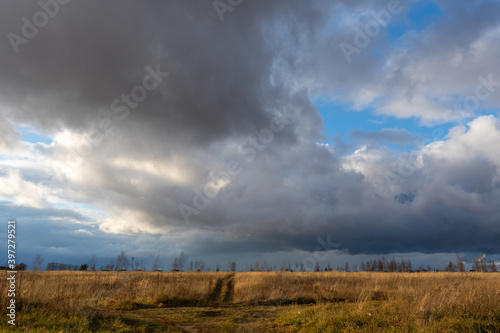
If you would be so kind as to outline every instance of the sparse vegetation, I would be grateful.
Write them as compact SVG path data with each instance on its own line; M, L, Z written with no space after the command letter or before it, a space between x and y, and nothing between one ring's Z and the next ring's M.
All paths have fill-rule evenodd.
M377 332L500 332L500 276L496 273L435 273L321 272L231 272L95 272L89 271L53 272L25 271L18 273L18 330L38 332L81 332L104 331L129 332L183 332L189 326L202 327L204 332L252 331L257 332L354 332L358 331ZM2 272L0 282L0 293L7 294L6 272ZM1 316L5 314L6 298L0 298ZM8 328L5 319L0 326L1 330Z

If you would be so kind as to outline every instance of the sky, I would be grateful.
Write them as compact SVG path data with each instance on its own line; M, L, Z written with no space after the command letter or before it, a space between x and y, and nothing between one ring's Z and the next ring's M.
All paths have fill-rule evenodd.
M18 259L30 265L35 254L41 254L46 262L86 263L94 253L101 267L122 252L149 263L160 253L165 270L182 250L192 260L204 260L210 268L235 260L240 270L257 260L279 265L285 262L336 266L348 261L352 264L380 256L410 259L416 264L442 267L459 253L468 264L480 253L500 261L500 124L498 107L500 100L500 1L486 0L322 1L277 0L155 1L44 0L28 2L3 1L0 16L0 180L0 220L17 220ZM6 243L7 224L0 232L0 243Z

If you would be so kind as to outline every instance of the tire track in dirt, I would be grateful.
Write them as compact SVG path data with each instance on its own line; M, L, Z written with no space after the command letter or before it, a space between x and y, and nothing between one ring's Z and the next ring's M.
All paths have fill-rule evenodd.
M230 302L233 300L234 294L234 274L228 278L226 282L226 286L225 293L222 298L223 302Z
M231 275L217 279L214 287L212 291L208 296L208 300L214 302L220 301L223 302L231 302L233 298L234 294L234 278L235 274L231 274Z
M232 302L234 295L234 281L235 273L216 279L215 284L212 290L208 296L208 300L216 304L219 304L219 302L228 303ZM126 313L137 315L145 319L153 320L160 323L164 325L173 326L185 333L198 333L205 332L205 328L201 326L188 325L184 325L173 322L163 317L147 315L143 313L139 313L136 311L127 311Z
M208 300L211 301L217 301L220 297L224 283L223 279L222 278L218 278L216 281L214 288L210 294L209 293Z

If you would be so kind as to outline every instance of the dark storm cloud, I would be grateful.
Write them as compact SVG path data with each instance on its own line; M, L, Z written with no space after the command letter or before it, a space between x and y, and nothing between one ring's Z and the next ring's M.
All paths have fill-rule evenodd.
M2 98L3 104L22 106L22 112L16 110L11 117L33 123L53 131L56 125L84 130L107 114L111 117L110 106L115 99L130 93L132 88L140 84L147 73L145 67L159 68L161 72L169 72L170 76L132 111L130 131L147 129L158 140L175 141L176 146L191 143L202 145L229 135L249 133L264 126L272 110L282 108L290 93L279 77L270 82L274 62L281 56L289 56L294 46L278 37L290 29L314 34L314 26L324 18L317 6L298 2L247 2L233 13L231 19L220 22L211 2L203 1L178 2L171 1L127 2L72 1L65 5L61 5L58 13L26 44L18 45L19 52L15 53L7 38L2 38L2 58L5 64L0 70ZM31 5L14 3L5 6L0 30L21 35L22 17L29 18L41 8L33 1ZM316 114L306 109L301 116L315 118L319 126L320 121ZM280 26L275 26L276 20L280 20Z
M353 25L362 25L372 17L366 13L387 9L387 1L244 1L221 21L210 1L72 1L65 5L16 53L7 37L2 39L0 48L3 64L0 68L0 114L13 123L27 123L54 136L53 144L29 150L36 157L30 167L2 163L2 185L22 184L18 191L0 188L0 194L8 196L28 194L36 187L53 196L94 205L103 209L107 217L99 220L100 232L93 229L107 249L106 232L121 234L160 233L179 243L203 253L315 250L318 236L330 235L332 242L352 253L498 251L497 204L500 198L498 180L498 119L490 117L477 118L469 129L454 131L445 141L421 147L412 152L392 152L385 148L364 147L347 156L317 142L322 129L321 117L311 101L322 93L360 108L371 105L377 112L434 119L442 111L425 104L408 107L402 102L440 91L442 100L473 91L478 76L492 71L497 61L497 46L489 42L475 62L461 52L482 41L484 32L498 24L498 4L487 0L462 7L451 1L437 1L453 18L437 22L424 32L411 32L392 44L381 33L349 66L338 44L353 41ZM0 31L20 34L24 17L31 19L40 8L36 2L10 2L1 12ZM229 161L236 161L241 171L220 186L220 192L198 208L193 200ZM24 206L11 213L28 219L37 214L47 219L59 218L87 221L88 217L52 211L47 196L22 202L47 206L33 210ZM416 138L406 131L390 129L379 132L354 132L354 138L376 142L412 143ZM144 84L144 78L158 68L162 81L133 108L122 97ZM113 133L79 153L86 135L108 117L113 125ZM472 69L451 71L445 76L442 61L451 65L454 53ZM4 142L20 141L8 122L1 122ZM187 224L178 208L182 203L198 211ZM66 156L75 151L82 155L79 164L68 169ZM52 251L75 251L67 239L58 242ZM402 12L392 20L403 22L412 4L402 1ZM272 120L279 115L287 120L283 130L273 130ZM161 244L160 240L152 243L143 235L137 248ZM398 177L394 185L387 182L388 172ZM15 175L7 172L8 168L20 169ZM375 58L371 48L383 51ZM486 102L494 103L498 95L494 95Z

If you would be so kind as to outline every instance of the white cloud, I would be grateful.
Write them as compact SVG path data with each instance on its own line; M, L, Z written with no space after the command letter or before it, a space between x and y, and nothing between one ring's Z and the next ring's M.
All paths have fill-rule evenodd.
M15 205L39 208L47 206L47 203L40 193L40 187L33 183L22 179L18 170L10 170L6 177L0 177L0 196L9 197Z
M91 236L96 236L93 233L85 229L78 229L73 232L76 234L81 234Z

